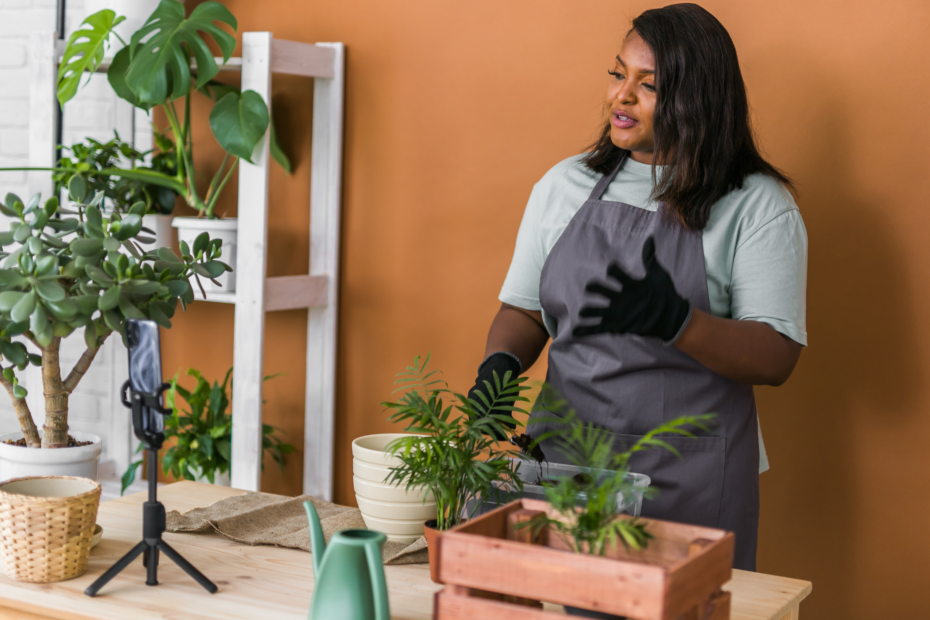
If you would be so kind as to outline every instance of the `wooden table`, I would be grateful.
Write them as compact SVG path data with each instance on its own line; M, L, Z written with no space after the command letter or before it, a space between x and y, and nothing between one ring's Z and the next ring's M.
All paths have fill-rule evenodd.
M219 586L219 592L211 596L164 556L159 565L159 586L147 587L141 559L136 561L93 598L85 596L82 590L141 539L141 510L146 494L140 493L101 503L97 522L105 529L102 542L92 551L87 572L77 579L51 584L32 584L16 582L0 575L0 618L7 620L87 620L93 618L112 620L226 620L241 619L306 620L313 586L311 555L298 550L261 546L252 547L235 543L215 534L165 534L165 540ZM733 593L732 620L797 620L799 603L812 591L810 582L735 570L732 581L725 587ZM431 620L433 594L442 586L430 582L428 565L385 566L393 620ZM159 497L168 510L187 511L244 491L183 481L159 488Z

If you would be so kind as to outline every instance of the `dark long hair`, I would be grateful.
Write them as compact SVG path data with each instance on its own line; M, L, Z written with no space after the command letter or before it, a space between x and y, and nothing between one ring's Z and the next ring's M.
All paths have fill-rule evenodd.
M764 173L793 188L788 177L764 159L757 148L751 128L749 106L734 44L724 26L710 13L696 4L676 4L657 9L647 10L633 20L631 32L636 31L654 53L657 96L654 115L655 161L669 164L653 191L653 199L665 203L684 225L693 230L702 230L707 224L712 206L732 189L741 188L745 177L754 173ZM610 173L627 152L611 143L609 121L583 161L589 168L604 175Z

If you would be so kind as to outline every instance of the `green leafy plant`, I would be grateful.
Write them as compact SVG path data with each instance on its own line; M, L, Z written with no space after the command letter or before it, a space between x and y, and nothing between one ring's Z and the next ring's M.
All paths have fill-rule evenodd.
M77 30L69 37L64 55L59 66L58 83L58 98L62 103L74 97L79 89L80 82L85 73L93 72L104 59L110 34L115 26L124 21L125 17L116 15L111 9L92 14L82 23L82 27Z
M406 424L403 431L414 434L389 443L388 450L402 461L402 465L392 469L386 482L412 488L428 488L437 504L437 529L446 530L461 522L469 500L490 492L500 483L522 490L522 482L516 474L516 452L509 449L499 449L495 437L506 437L510 431L506 425L515 422L511 417L494 411L525 412L515 404L529 401L520 394L529 388L523 385L527 378L514 378L509 371L501 378L495 372L493 385L486 381L487 396L479 391L479 397L470 399L449 389L447 383L437 377L438 371L426 371L431 356L422 361L418 355L412 365L398 375L394 385L401 385L393 393L404 392L397 401L382 403L390 413L390 422ZM501 405L508 401L514 401L514 406Z
M72 177L79 176L85 179L91 193L102 192L110 207L120 213L126 213L132 205L141 202L146 206L146 214L171 214L178 193L173 190L148 182L130 178L106 176L98 174L100 170L128 165L130 170L149 170L173 176L177 173L176 153L173 141L168 137L156 132L155 139L158 151L141 152L121 140L118 133L114 131L114 138L106 142L100 142L92 138L62 149L71 154L62 156L59 163L59 170L53 173L57 194L68 185ZM146 157L152 157L150 166L143 165Z
M110 45L110 34L116 36L125 46L114 55L107 70L108 81L119 97L146 111L158 106L166 115L175 149L175 166L170 170L113 166L97 168L92 174L97 177L117 177L163 187L178 194L203 217L214 218L215 204L241 158L250 162L254 149L272 124L267 104L258 93L220 84L214 81L219 69L205 36L209 36L221 52L223 64L229 61L236 44L235 37L224 29L237 30L237 20L225 6L212 0L198 4L188 17L180 0L161 0L158 6L127 44L112 29L124 19L108 9L92 14L69 39L58 75L58 100L63 106L76 95L82 75L97 71ZM210 115L211 130L226 155L203 196L197 187L191 126L190 99L193 92L200 92L216 101ZM269 147L273 158L289 172L290 163L278 144L272 128ZM183 97L183 117L174 102ZM47 169L24 168L28 170L62 170L58 168Z
M707 431L715 414L680 417L660 425L643 436L633 446L621 451L615 450L613 434L589 422L581 422L573 410L565 414L532 421L530 425L543 424L551 428L536 438L536 443L551 438L555 448L586 475L562 478L545 488L546 500L560 516L555 517L540 513L517 527L531 527L534 537L545 528L561 537L573 552L602 556L618 544L637 550L645 548L652 537L644 520L622 514L622 498L632 496L633 488L628 475L630 458L636 453L654 448L665 449L680 457L679 452L662 437L672 436L694 437L688 427Z
M231 450L232 418L227 412L230 402L232 368L229 368L221 385L216 381L211 385L197 369L187 369L186 374L196 379L196 386L189 391L178 384L180 371L172 379L170 389L166 392L165 405L175 411L165 420L165 439L175 438L177 443L167 448L162 458L163 473L172 475L177 479L195 480L198 475L214 483L216 475L229 472L231 465ZM269 455L278 465L283 473L286 455L294 452L294 446L283 442L279 435L280 431L271 425L263 424L263 454ZM130 465L122 477L122 494L133 483L138 469L144 461L138 460ZM179 394L191 409L181 412L177 398ZM265 382L278 375L264 377Z
M219 261L222 243L203 234L195 240L193 249L182 243L180 258L169 247L146 251L139 245L153 241L140 236L145 205L137 202L126 214L101 213L102 191L90 198L84 179L75 175L68 185L74 208L60 208L55 196L42 203L38 194L25 204L19 197L8 193L0 211L12 219L9 232L0 233L0 383L9 393L28 447L63 447L68 445L68 399L93 361L103 342L114 332L124 334L125 318L150 319L168 329L179 301L183 308L194 300L190 277L215 277L232 268ZM40 438L16 373L24 370L29 362L41 366L46 410L42 437ZM59 360L60 341L80 329L87 348L68 375L63 380ZM40 354L30 354L18 337L28 339L40 350Z

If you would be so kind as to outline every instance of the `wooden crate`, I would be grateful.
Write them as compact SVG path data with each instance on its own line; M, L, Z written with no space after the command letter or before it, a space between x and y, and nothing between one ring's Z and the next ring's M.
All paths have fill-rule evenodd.
M515 529L514 525L542 511L558 517L547 503L523 498L467 522L441 535L439 547L439 580L447 586L435 595L434 620L553 620L563 616L542 610L538 600L625 616L637 620L727 620L730 616L730 595L719 588L731 578L735 535L721 530L649 519L647 530L655 537L644 551L626 551L621 545L601 557L572 553L563 539L544 531L531 543L529 529Z

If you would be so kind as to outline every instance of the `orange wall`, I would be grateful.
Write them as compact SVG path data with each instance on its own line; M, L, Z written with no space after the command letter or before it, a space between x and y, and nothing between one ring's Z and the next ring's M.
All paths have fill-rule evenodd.
M704 3L728 28L738 48L762 144L772 160L799 181L799 204L810 235L809 310L810 345L786 386L756 391L772 469L763 475L759 570L813 580L815 593L804 605L804 618L930 618L930 599L924 593L930 572L930 466L925 455L930 428L929 325L921 314L930 304L926 283L930 189L929 56L930 5L926 1L800 0L761 2L710 0ZM336 500L352 504L350 440L359 435L390 430L378 403L390 394L393 373L428 350L454 388L466 390L474 374L531 185L556 161L580 151L598 129L608 66L633 15L661 3L640 1L472 0L466 3L429 0L374 1L226 0L245 30L271 30L275 36L300 41L344 41L348 47L343 236L336 445ZM307 266L310 84L303 79L275 81L274 101L284 142L298 153L294 177L272 172L269 275L303 274ZM269 314L265 369L289 374L268 385L266 419L302 437L305 312ZM165 335L166 372L192 365L217 375L231 364L232 308L198 304ZM301 487L299 459L294 458L283 477L269 466L263 489L297 494ZM219 161L204 134L197 153L207 163Z

